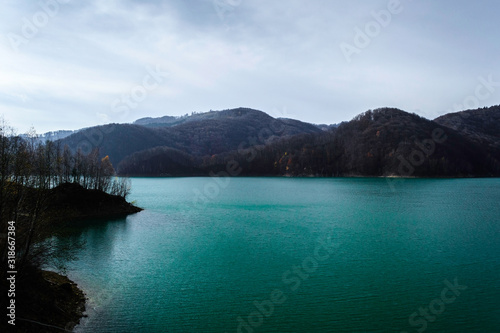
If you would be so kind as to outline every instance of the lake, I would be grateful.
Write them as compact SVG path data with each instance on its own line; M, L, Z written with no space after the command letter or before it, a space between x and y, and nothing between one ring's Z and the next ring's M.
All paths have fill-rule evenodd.
M500 179L388 179L354 178L327 179L315 178L133 178L131 200L146 211L122 219L78 224L67 237L58 239L59 245L85 244L75 252L77 259L67 263L67 275L79 284L89 297L87 315L76 328L77 332L431 332L498 332L500 323Z

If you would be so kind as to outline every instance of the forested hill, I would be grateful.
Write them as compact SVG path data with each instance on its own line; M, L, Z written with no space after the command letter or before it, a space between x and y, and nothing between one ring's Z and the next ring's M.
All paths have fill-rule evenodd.
M287 176L394 176L441 177L500 176L499 117L499 106L443 116L432 121L397 109L387 108L368 111L338 126L318 126L289 119L275 119L262 112L244 108L179 117L144 118L131 125L109 125L99 128L88 129L63 140L75 150L82 141L93 142L101 148L101 154L109 156L120 175L147 176L204 176L233 168L236 175Z
M300 134L292 137L277 139L272 142L207 156L201 158L167 147L159 147L132 155L126 158L118 167L119 173L133 175L208 175L212 172L217 173L231 169L238 170L236 175L265 176L372 176L459 177L500 175L500 164L497 157L498 150L493 151L456 130L418 116L397 109L383 108L361 114L353 119L327 131Z
M319 127L306 123L294 120L276 119L260 111L244 108L215 112L209 112L180 118L168 117L157 119L148 118L140 120L133 124L114 124L84 129L75 134L60 141L63 146L67 145L74 151L80 148L84 153L98 147L102 156L108 156L115 167L125 158L133 154L160 147L175 149L196 157L209 156L237 149L243 143L247 145L264 144L278 138L290 137L302 133L318 133L322 131Z
M434 121L439 124L456 130L467 138L488 148L493 153L500 153L500 106L494 106L494 107L463 111L462 112L452 113L436 118ZM500 158L498 154L496 158Z

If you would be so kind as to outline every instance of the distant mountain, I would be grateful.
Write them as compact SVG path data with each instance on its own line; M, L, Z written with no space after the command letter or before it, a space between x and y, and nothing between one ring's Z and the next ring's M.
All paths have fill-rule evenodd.
M324 131L326 131L339 127L340 124L333 124L329 125L325 124L316 124L315 126L323 130Z
M78 131L64 130L60 130L58 131L54 131L48 132L40 135L39 134L37 139L39 142L54 141L60 140L65 138L71 135L76 133ZM20 137L25 139L29 136L25 134L21 134Z
M447 114L437 118L434 121L439 124L455 130L471 140L482 145L496 149L500 149L500 106L494 106L492 107Z
M132 123L135 125L140 125L148 127L170 127L192 122L196 122L210 120L223 120L228 118L241 117L251 117L253 116L262 117L262 115L270 116L261 111L244 108L239 108L237 109L232 109L221 111L213 111L202 113L198 112L194 112L190 115L187 114L183 116L174 117L172 116L165 116L157 118L142 118ZM305 125L311 125L294 119L284 118L275 118L289 125L301 128ZM328 125L312 125L321 128Z
M203 163L200 168L208 172L220 172L232 159L242 168L241 175L278 175L301 176L394 176L417 177L459 177L500 175L500 164L482 145L472 141L453 129L442 126L437 123L397 109L385 108L366 112L328 132L299 135L261 147L254 148L252 152L234 152L223 154ZM254 156L249 162L248 156Z
M229 166L239 170L237 175L286 176L381 176L438 177L500 176L499 106L442 116L433 121L394 108L384 108L362 113L350 121L335 125L314 125L291 119L276 119L260 111L244 108L196 114L180 117L143 118L132 124L115 124L86 129L60 141L67 144L73 149L97 146L101 149L101 155L108 155L119 174L141 176L184 176L207 175L226 170Z
M60 141L62 145L67 145L73 150L81 149L85 153L98 146L102 156L109 155L111 161L116 167L126 158L136 153L143 152L142 156L150 149L161 147L173 149L189 154L195 157L209 156L257 144L264 144L277 139L304 133L318 133L322 130L313 125L294 120L288 120L276 119L261 111L245 108L195 114L179 118L172 117L152 118L144 118L133 124L113 124L85 129Z

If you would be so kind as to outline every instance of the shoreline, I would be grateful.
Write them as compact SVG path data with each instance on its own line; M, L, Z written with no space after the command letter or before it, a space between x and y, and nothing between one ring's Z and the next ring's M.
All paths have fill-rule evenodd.
M87 298L85 293L78 284L62 273L44 269L35 265L27 265L18 276L18 287L16 293L18 304L16 314L15 327L3 321L0 325L0 330L9 332L12 328L21 333L29 333L72 332L75 326L79 324L82 318L86 317ZM116 218L120 218L137 213L144 210L128 202L122 197L108 194L102 191L85 189L79 185L68 183L46 191L47 204L40 216L41 223L52 228L46 236L52 236L62 229L69 227L75 222L89 220L101 220L106 221Z
M27 333L36 332L40 333L63 332L72 332L75 326L79 324L81 319L85 317L86 305L87 298L84 292L79 288L77 284L66 276L59 273L47 270L38 270L31 271L29 276L25 277L19 282L22 287L22 291L18 297L19 307L19 313L15 321L15 326L8 325L7 330L14 328L16 332L23 333Z
M86 316L85 311L86 313L87 297L83 290L73 281L66 276L56 272L44 270L42 272L42 276L44 276L45 280L50 282L53 289L51 290L55 291L58 288L64 289L67 294L68 292L68 308L72 309L73 317L68 321L64 325L64 329L72 331L80 322L80 320Z
M170 179L193 178L306 178L329 179L338 179L361 178L386 179L491 179L500 178L500 175L492 175L488 176L482 175L456 176L413 176L391 175L380 176L358 175L330 176L308 175L293 175L289 174L281 175L253 175L231 176L214 175L206 174L207 175L178 176L163 176L159 175L155 176L147 175L130 175L125 177L134 178L141 178L150 179L161 178Z

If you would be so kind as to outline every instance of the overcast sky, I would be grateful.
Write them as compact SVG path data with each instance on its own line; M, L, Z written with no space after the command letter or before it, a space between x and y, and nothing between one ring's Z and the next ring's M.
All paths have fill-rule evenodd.
M500 104L500 40L498 20L500 2L492 0L400 0L343 1L335 0L95 0L48 0L34 1L0 0L0 113L21 134L33 125L39 133L61 129L74 129L112 122L129 122L148 116L178 115L244 106L262 110L276 117L289 117L313 123L339 123L367 110L385 106L395 107L430 118L465 108Z

